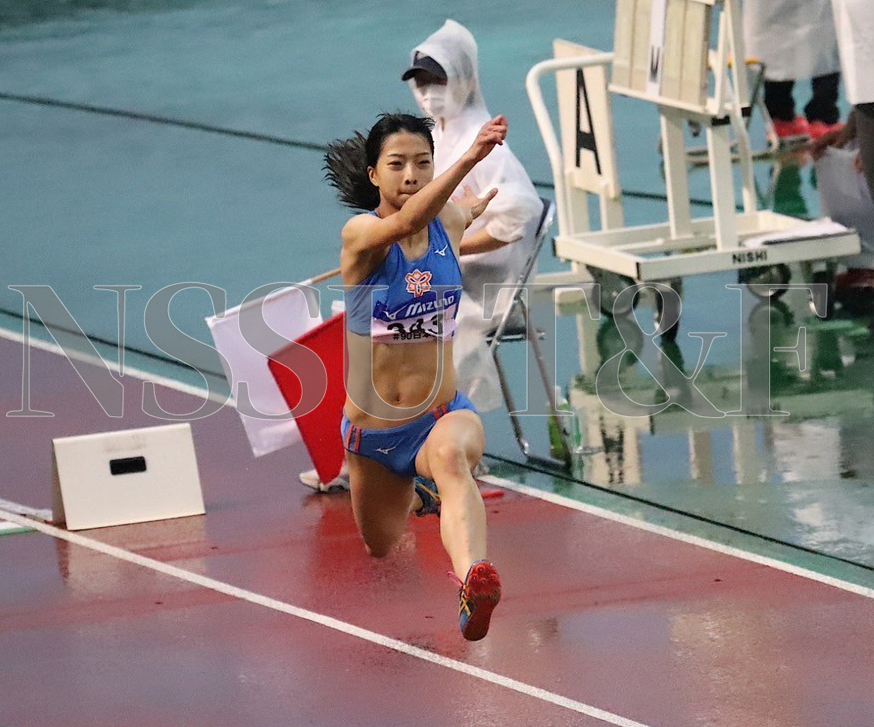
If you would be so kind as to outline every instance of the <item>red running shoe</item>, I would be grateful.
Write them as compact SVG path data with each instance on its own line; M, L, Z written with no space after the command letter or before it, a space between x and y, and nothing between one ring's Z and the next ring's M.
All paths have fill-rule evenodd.
M809 124L804 116L796 116L793 120L787 120L773 119L774 131L781 140L791 139L797 137L810 136Z
M822 121L816 120L808 122L808 126L809 134L812 139L816 139L832 131L838 131L842 129L844 125L843 123L839 122L832 124L828 124Z
M472 564L463 583L454 573L450 572L450 576L459 586L459 618L462 635L466 640L475 641L482 639L487 635L490 623L491 614L501 597L501 585L499 576L493 564L485 560L481 560Z

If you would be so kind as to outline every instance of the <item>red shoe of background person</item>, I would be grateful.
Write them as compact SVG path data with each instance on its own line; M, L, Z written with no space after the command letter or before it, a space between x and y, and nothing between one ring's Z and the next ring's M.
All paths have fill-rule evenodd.
M830 132L841 130L845 125L841 122L837 122L832 124L828 124L822 121L816 120L808 122L808 133L812 139L817 139Z
M802 116L796 116L793 120L788 120L772 119L775 132L781 140L785 140L800 137L810 136L809 125L806 119Z

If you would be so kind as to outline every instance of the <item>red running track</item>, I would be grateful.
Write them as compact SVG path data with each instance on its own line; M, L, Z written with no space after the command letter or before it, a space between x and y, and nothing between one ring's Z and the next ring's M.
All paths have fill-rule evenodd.
M870 727L874 722L874 599L514 492L488 502L490 554L501 572L505 592L486 640L471 644L461 640L456 621L457 602L434 518L412 519L404 540L390 557L379 562L366 557L354 526L346 495L314 495L297 483L297 472L308 465L302 449L253 459L235 411L229 408L192 424L207 510L206 516L86 531L84 537L365 629L532 686L525 694L409 654L39 532L0 536L0 723L3 727L116 725L299 726L601 725L610 723L545 700L539 689L647 726ZM107 418L65 358L34 349L31 362L32 408L54 411L55 418L0 419L0 498L42 509L51 505L51 438L61 436L161 424L137 410L143 382L124 376L127 410L122 420ZM5 412L21 407L21 344L0 339L0 400ZM199 405L192 395L161 387L158 398L165 409L187 413Z

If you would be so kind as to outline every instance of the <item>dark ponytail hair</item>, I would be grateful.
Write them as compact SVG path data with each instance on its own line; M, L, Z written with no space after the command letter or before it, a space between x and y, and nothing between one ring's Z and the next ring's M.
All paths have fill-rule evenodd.
M433 119L401 113L380 115L366 137L357 131L350 139L332 141L328 146L324 159L325 179L338 190L338 195L342 203L354 209L368 211L376 208L380 201L379 190L370 181L366 168L376 166L386 138L395 133L403 131L423 136L428 142L433 156L434 146L432 135Z

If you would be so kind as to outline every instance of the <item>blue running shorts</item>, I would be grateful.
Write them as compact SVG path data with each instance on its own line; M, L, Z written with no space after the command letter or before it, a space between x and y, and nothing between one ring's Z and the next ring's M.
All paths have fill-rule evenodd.
M465 394L458 392L452 400L422 415L413 421L393 427L378 429L365 429L352 424L344 413L341 424L341 430L344 447L349 452L372 459L398 475L412 477L416 475L415 460L419 450L439 418L451 411L466 409L476 412L476 407Z

